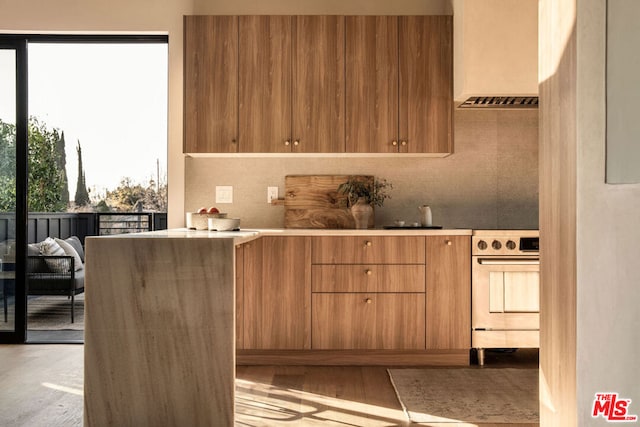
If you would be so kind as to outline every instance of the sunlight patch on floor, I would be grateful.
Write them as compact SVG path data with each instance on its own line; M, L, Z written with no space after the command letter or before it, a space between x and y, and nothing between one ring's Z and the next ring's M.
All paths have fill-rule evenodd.
M69 387L45 382L46 383L42 383L42 386L59 391L60 391L81 396L83 395L83 390Z
M402 423L407 423L408 419L403 411L321 395L238 379L236 379L236 411L237 425L249 425L254 426L267 425L271 426L300 424L309 425L337 425L381 427L386 426L396 426Z

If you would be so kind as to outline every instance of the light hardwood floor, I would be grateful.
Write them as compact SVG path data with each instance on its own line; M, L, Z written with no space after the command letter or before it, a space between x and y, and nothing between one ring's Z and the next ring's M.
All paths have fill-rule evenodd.
M74 344L52 345L37 345L0 345L0 425L9 427L20 426L38 427L51 426L81 426L83 409L83 346Z
M385 367L238 366L237 370L236 393L236 426L406 426L410 425L397 400ZM9 427L18 426L82 426L83 388L83 345L0 345L0 425ZM515 353L500 354L487 352L486 367L518 367L535 368L538 364L537 351L521 350ZM521 426L531 427L532 423Z

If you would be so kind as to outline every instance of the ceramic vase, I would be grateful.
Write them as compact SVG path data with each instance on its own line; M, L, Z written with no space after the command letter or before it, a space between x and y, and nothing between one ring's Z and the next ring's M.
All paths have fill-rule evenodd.
M432 226L432 213L430 207L427 205L423 205L418 207L418 209L420 212L420 220L421 226L426 227L428 227Z
M361 197L351 208L351 213L354 218L355 222L355 229L367 229L368 227L370 218L373 213L373 208L370 204L366 202L365 198Z

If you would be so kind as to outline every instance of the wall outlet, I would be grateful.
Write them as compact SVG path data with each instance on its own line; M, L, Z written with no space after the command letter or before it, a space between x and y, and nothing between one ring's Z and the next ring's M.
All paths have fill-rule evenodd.
M272 200L277 199L278 199L278 187L268 187L267 190L267 202L270 203L271 203Z
M216 186L216 198L215 196L216 203L233 203L233 186Z

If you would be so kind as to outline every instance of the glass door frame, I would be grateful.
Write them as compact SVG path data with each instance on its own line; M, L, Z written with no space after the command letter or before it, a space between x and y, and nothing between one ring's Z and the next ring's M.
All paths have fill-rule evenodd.
M15 302L15 325L13 331L5 330L0 330L0 344L9 343L27 343L27 297L26 293L27 281L26 267L28 232L28 132L28 44L33 42L48 43L159 43L168 45L168 34L140 34L136 35L122 34L97 34L93 35L71 34L0 34L0 49L14 50L16 54L16 210L15 215L16 227Z
M0 330L0 343L24 343L26 339L26 257L27 223L28 210L27 202L28 150L28 104L27 40L22 37L7 35L0 35L0 50L14 50L16 57L16 101L16 199L15 222L16 238L15 269L15 292L14 330Z

